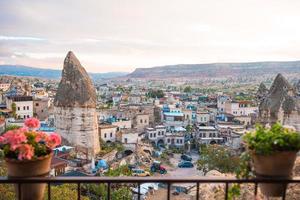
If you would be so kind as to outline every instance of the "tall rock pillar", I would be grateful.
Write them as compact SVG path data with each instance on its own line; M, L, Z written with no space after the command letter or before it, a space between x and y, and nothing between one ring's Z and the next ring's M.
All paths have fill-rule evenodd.
M65 58L63 67L62 76L54 102L55 125L58 133L71 145L85 147L89 149L90 153L94 154L99 152L100 150L97 115L96 110L96 92L92 82L87 73L73 53L70 51Z

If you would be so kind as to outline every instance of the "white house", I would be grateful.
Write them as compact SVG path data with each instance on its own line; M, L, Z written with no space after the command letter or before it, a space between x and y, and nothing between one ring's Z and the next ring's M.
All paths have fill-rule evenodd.
M146 137L153 143L155 143L155 145L164 144L165 142L166 127L164 126L156 126L153 128L146 128Z
M8 97L6 102L7 104L7 108L12 109L13 102L15 104L16 108L16 118L19 119L24 119L28 118L33 117L33 100L32 96L10 96L12 97Z
M220 135L218 131L215 127L211 126L199 126L197 127L197 131L198 132L194 133L194 137L196 138L199 143L204 144L214 144L222 142L224 140Z
M105 142L114 142L116 141L116 137L117 129L118 127L113 125L107 124L100 124L99 127L99 135L101 139Z
M202 111L198 111L196 114L197 123L202 124L208 124L208 123L210 120L210 116L209 112Z

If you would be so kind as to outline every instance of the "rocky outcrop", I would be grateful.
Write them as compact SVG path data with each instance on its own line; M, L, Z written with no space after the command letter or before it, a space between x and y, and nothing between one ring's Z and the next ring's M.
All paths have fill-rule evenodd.
M71 51L67 55L64 61L64 65L62 73L62 78L60 82L56 97L54 103L55 106L71 107L75 107L96 108L96 92L92 82L85 69L81 65L79 61Z
M256 98L259 102L260 101L266 97L269 91L268 90L264 83L261 83L256 94Z
M76 146L88 148L92 155L98 153L100 150L97 115L96 110L96 96L95 89L92 82L87 73L73 53L74 52L69 52L64 61L64 65L62 73L62 78L58 88L54 103L54 110L56 131L60 134L67 143Z
M266 97L261 100L259 107L259 122L265 125L268 124L270 125L278 121L286 125L293 125L298 131L300 128L300 103L294 88L281 74L278 74L275 79Z

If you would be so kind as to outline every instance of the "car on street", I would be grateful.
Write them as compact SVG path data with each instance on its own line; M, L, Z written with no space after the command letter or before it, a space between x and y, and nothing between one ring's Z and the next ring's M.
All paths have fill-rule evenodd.
M183 161L179 163L178 162L178 167L181 168L193 168L194 166L192 162L188 161Z
M150 176L150 173L142 169L132 169L132 176L144 177L149 176Z
M182 160L187 161L192 161L192 157L188 155L184 154L182 154L181 157Z

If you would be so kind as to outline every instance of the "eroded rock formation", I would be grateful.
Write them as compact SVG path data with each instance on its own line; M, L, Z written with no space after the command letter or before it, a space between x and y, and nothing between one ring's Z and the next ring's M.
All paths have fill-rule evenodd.
M98 130L98 126L96 110L96 93L92 82L87 73L73 53L70 51L65 58L63 67L62 76L54 102L55 123L57 131L70 145L86 147L94 154L99 152L100 148Z
M270 125L278 121L286 125L290 125L295 127L299 132L300 128L300 100L297 96L295 88L280 74L278 74L275 79L266 97L261 100L259 107L259 119L260 123L265 124L269 124Z

